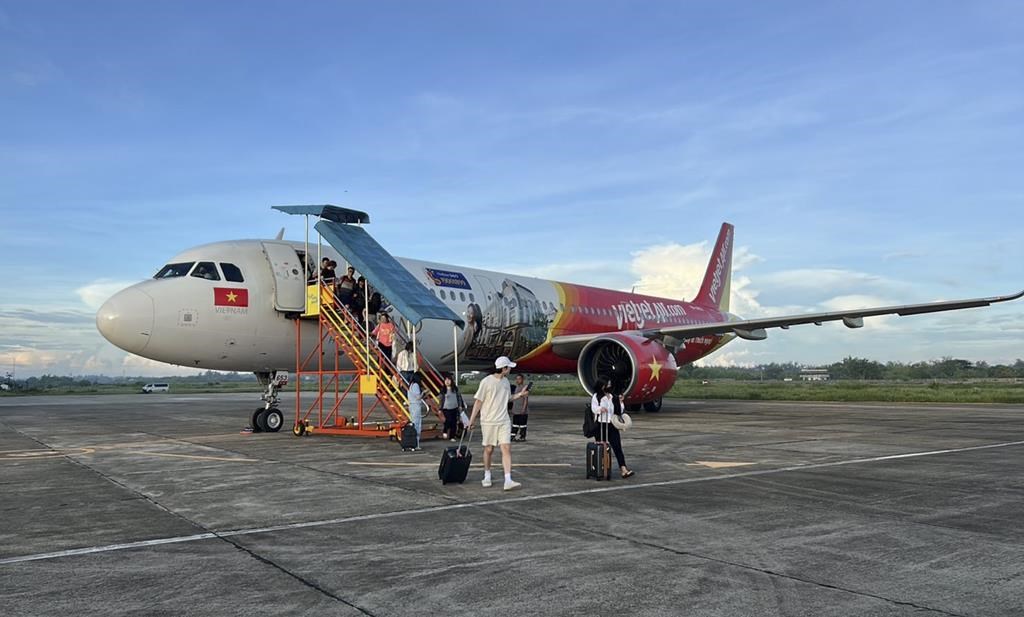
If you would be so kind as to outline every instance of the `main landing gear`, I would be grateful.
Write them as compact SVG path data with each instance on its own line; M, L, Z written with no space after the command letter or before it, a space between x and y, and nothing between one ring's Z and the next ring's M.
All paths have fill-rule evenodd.
M636 412L642 409L647 412L658 412L662 409L663 399L659 398L652 401L648 401L641 404L638 403L626 405L626 412Z
M288 372L257 372L256 376L261 385L266 386L266 391L260 398L265 402L264 406L256 409L252 414L250 419L253 432L278 432L284 424L284 416L278 408L279 391L288 383Z

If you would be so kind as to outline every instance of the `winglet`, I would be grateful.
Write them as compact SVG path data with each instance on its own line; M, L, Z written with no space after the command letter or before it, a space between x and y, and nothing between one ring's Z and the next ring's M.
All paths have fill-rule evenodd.
M694 299L694 303L717 308L724 312L729 310L734 228L730 223L723 223L700 290Z

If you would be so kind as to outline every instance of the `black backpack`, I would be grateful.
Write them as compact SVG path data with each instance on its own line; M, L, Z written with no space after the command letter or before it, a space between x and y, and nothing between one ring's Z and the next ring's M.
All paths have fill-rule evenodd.
M584 436L588 438L595 437L598 433L598 423L595 418L591 408L591 404L588 402L585 406L584 418L582 427Z

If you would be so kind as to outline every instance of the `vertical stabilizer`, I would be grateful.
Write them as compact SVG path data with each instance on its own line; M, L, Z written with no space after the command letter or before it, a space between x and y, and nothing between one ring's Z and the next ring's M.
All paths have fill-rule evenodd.
M723 223L714 248L701 288L693 302L706 306L712 306L724 312L728 311L729 307L734 231L734 226L728 223Z

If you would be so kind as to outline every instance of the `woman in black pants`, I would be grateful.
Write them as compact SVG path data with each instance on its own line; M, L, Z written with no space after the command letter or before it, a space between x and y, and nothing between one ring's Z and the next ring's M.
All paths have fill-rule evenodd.
M599 434L594 438L599 440L601 436L606 435L620 469L620 473L623 478L627 478L636 474L626 466L624 454L622 449L620 432L611 422L612 414L622 414L621 395L615 395L612 391L612 385L608 380L599 379L595 384L595 392L591 402L591 409L599 423Z
M462 396L451 375L445 375L444 380L444 389L441 393L441 405L445 420L442 438L450 439L452 441L456 441L457 423L460 411L464 411L466 407Z

